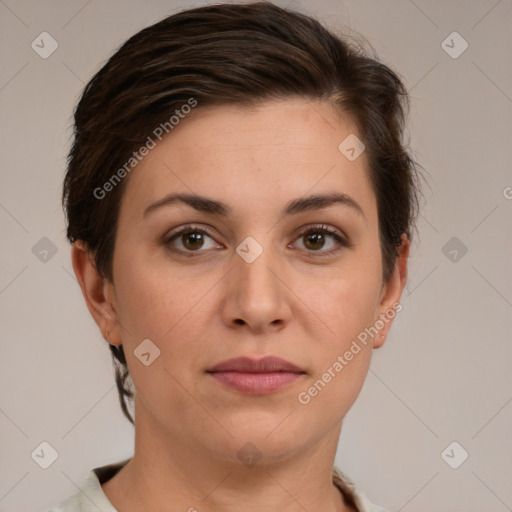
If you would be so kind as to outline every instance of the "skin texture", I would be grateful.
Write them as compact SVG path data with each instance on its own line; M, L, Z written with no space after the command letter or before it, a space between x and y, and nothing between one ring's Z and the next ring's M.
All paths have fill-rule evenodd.
M369 367L372 350L382 345L393 320L386 322L379 335L368 338L368 342L306 405L299 402L298 395L313 385L349 348L358 335L398 303L405 283L409 243L406 236L392 278L383 284L376 199L367 174L365 154L350 162L337 147L356 128L349 118L337 115L330 104L297 98L263 103L252 109L230 106L199 108L188 116L142 160L130 174L122 200L113 263L113 283L98 275L84 244L76 242L72 249L73 266L90 312L110 344L123 344L135 390L136 432L134 459L102 488L118 510L172 510L234 511L348 510L331 477L342 421L360 391ZM267 395L248 396L223 386L205 372L215 364L238 355L259 358L268 355L280 356L300 367L306 373L289 386ZM172 192L196 194L224 202L233 210L229 217L199 212L184 203L174 203L143 214L145 208ZM361 206L363 214L344 203L283 217L281 211L289 201L310 195L336 192L348 195ZM320 243L303 234L316 223L332 227L349 240L350 247L343 247L328 233ZM166 243L165 237L190 224L211 229L212 237L204 235L203 244L181 235ZM146 367L133 352L144 339L149 339L160 349L160 356ZM247 263L235 250L250 235L264 250L252 263ZM250 441L262 458L253 466L243 464L236 453ZM196 255L190 258L171 252L170 246ZM337 246L337 253L321 256Z

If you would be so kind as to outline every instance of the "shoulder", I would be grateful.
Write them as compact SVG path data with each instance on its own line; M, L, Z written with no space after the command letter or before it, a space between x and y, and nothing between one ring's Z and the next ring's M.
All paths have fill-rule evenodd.
M96 512L101 509L104 512L116 512L112 505L108 501L101 488L101 486L95 471L91 470L88 475L86 480L76 493L70 496L53 508L47 512Z
M96 512L100 510L103 512L117 512L104 493L102 489L101 484L105 482L113 476L127 463L129 459L117 463L95 468L89 471L87 477L77 492L46 512Z
M348 504L353 506L358 512L390 512L390 511L380 506L373 504L363 492L354 483L349 477L336 467L333 468L333 481L343 494Z

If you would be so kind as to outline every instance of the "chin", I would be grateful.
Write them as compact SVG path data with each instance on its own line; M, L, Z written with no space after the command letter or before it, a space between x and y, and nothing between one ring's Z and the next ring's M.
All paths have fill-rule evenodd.
M258 467L271 465L283 462L293 456L301 447L300 440L280 439L275 439L271 441L268 439L259 439L252 437L237 437L228 441L227 445L215 444L213 448L214 456L219 459L228 462L248 467L254 467L257 463Z
M291 408L279 410L279 414L262 412L257 415L255 413L239 414L229 422L222 422L232 437L227 434L220 439L211 440L211 448L218 458L231 462L240 463L250 466L257 463L261 465L277 463L286 460L297 452L314 443L315 433L308 434L307 425L292 419L295 413Z

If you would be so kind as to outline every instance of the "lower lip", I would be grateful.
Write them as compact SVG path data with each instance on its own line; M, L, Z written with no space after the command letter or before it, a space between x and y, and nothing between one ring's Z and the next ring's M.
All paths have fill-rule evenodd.
M215 372L209 374L214 378L230 388L245 394L254 395L260 395L274 392L289 385L297 380L302 374L287 372L255 373L244 373L232 371L227 371L223 372Z

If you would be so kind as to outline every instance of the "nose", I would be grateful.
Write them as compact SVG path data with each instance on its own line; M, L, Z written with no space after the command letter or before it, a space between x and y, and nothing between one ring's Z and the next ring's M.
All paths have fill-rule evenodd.
M264 250L262 254L255 260L249 263L237 254L234 255L233 267L226 277L225 297L223 302L222 311L223 320L230 328L247 329L254 333L259 334L281 330L288 322L291 315L291 311L289 298L291 293L287 287L285 277L276 262L271 256L270 251Z

